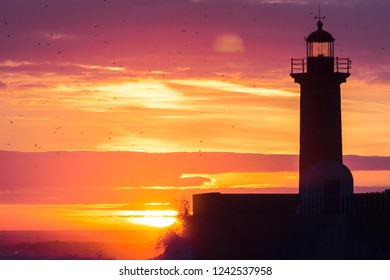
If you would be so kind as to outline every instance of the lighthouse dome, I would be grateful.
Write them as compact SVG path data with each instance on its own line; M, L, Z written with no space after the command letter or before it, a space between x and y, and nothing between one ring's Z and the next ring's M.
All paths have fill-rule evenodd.
M317 24L318 29L310 34L306 39L307 42L334 42L335 39L333 37L329 32L325 31L322 29L323 23L319 20Z

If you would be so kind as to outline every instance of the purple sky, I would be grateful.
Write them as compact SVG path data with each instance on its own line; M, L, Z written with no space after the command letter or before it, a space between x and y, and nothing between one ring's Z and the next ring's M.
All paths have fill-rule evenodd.
M24 0L3 0L0 5L0 33L1 45L0 60L32 61L39 62L50 60L57 63L60 59L57 54L61 52L62 60L67 62L108 64L110 61L125 65L133 65L137 68L152 66L165 68L171 67L164 62L161 66L152 59L164 56L192 66L196 59L209 59L216 63L221 57L208 55L206 41L220 32L229 32L238 34L245 42L248 59L256 59L257 63L246 66L255 68L257 72L288 69L290 57L299 57L304 55L303 37L314 30L316 21L312 18L317 14L318 4L311 1L259 1L215 0L193 1L179 0L163 1L85 0L81 1L71 0L67 1L55 0L36 1ZM326 17L323 28L331 32L336 39L335 45L336 56L349 56L353 61L353 73L356 79L366 79L388 83L390 56L390 38L388 34L390 3L382 0L366 0L350 1L322 1L322 12ZM203 76L199 69L192 74ZM248 71L247 75L254 75Z

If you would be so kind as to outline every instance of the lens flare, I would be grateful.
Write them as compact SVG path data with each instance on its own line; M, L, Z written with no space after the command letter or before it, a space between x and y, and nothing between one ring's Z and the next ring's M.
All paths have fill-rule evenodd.
M230 34L223 34L217 37L214 42L213 48L215 52L222 53L232 53L243 52L245 49L244 43L242 39L238 35L228 33Z

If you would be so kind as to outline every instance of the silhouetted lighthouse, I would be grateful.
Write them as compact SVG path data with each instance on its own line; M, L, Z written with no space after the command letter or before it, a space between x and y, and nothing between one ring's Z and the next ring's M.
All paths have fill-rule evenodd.
M334 57L334 39L331 34L323 30L323 24L320 16L317 25L318 29L310 34L306 39L306 58L291 59L291 75L296 83L300 84L301 91L300 102L300 168L299 191L301 199L301 212L308 213L325 213L332 212L336 213L348 211L350 207L350 198L353 192L353 180L352 175L348 168L343 165L342 152L342 138L340 92L340 86L350 75L349 71L351 64L349 58L342 58Z

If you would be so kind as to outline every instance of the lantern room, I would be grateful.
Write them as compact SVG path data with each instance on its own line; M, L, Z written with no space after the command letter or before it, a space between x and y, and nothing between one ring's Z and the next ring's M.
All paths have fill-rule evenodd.
M327 32L322 29L323 23L319 20L317 24L318 29L310 34L306 39L306 49L308 58L317 57L334 57L334 39L332 35L328 32Z

